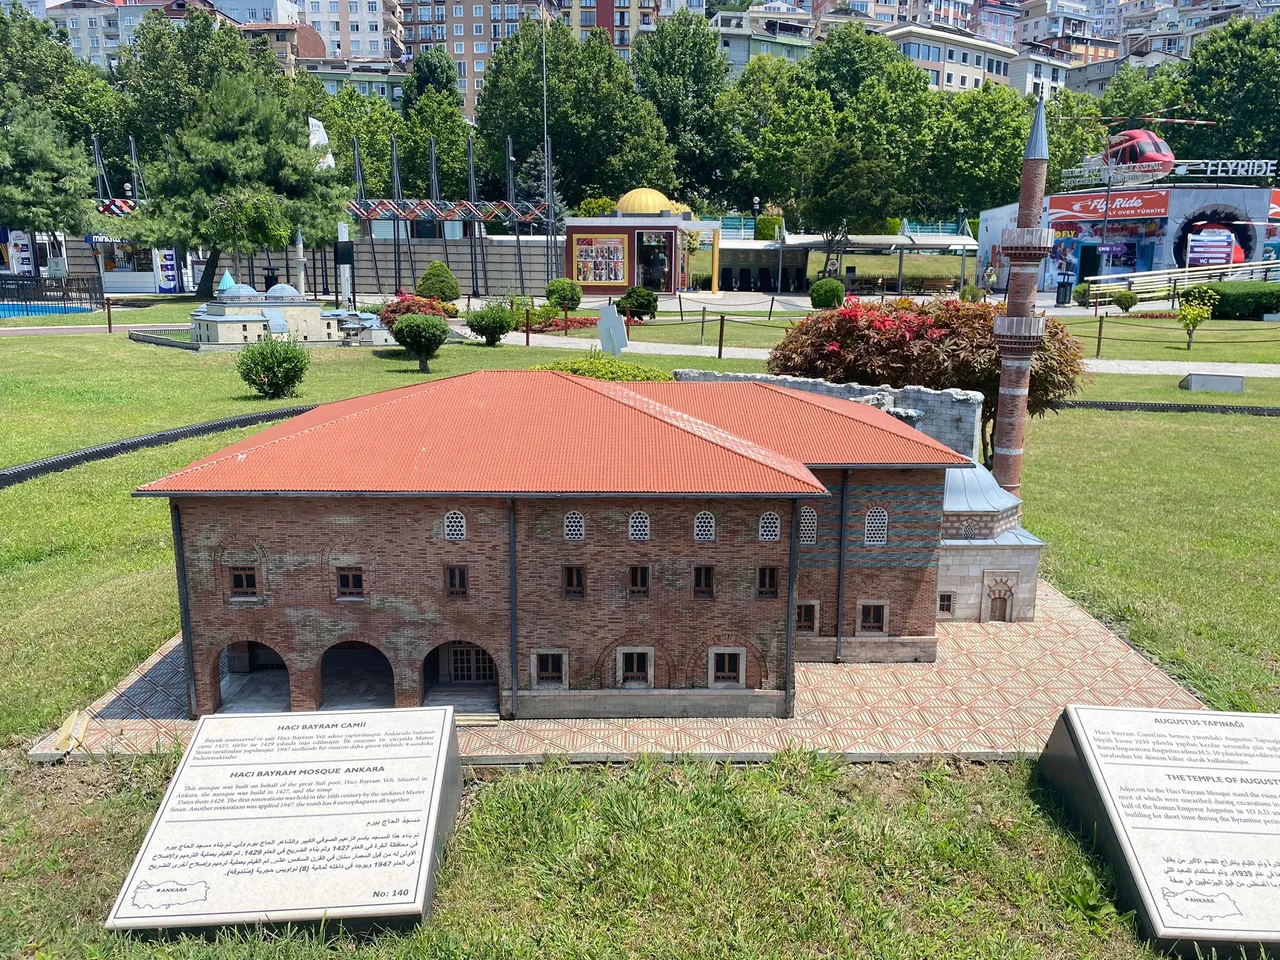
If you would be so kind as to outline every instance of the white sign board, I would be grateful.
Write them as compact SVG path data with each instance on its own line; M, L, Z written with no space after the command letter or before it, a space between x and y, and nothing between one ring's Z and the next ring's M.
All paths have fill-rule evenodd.
M1114 869L1122 898L1137 911L1145 930L1162 948L1188 957L1218 949L1221 956L1238 955L1232 944L1280 943L1280 715L1069 706L1058 722L1040 761L1041 771L1081 822L1084 836L1095 836Z
M616 357L628 346L626 323L614 306L605 304L600 307L600 316L597 327L602 349Z
M106 923L109 929L203 928L234 924L334 921L389 925L417 922L425 916L434 893L435 873L460 802L461 778L452 707L363 711L213 715L202 717Z

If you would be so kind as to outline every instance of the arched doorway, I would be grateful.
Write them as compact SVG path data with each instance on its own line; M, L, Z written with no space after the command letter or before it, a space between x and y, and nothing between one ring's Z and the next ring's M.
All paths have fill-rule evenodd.
M993 622L1008 622L1008 610L1009 600L1007 595L997 595L990 598L989 620Z
M388 708L395 706L395 685L393 668L385 655L373 645L357 641L343 641L326 650L321 660L321 710L346 710Z
M290 708L290 694L288 669L282 658L270 646L254 641L241 641L230 644L221 651L217 666L221 704L217 712L224 713L288 712Z
M428 652L423 664L423 705L432 706L453 705L460 719L464 716L496 716L498 711L499 689L497 665L490 653L478 645L467 642L456 641L442 644Z

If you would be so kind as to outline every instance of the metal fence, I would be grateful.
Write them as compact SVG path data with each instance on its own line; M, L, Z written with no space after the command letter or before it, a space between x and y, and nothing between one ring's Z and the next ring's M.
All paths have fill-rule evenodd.
M105 301L101 277L83 277L60 279L43 277L3 276L0 280L0 315L32 315L97 311L105 309Z

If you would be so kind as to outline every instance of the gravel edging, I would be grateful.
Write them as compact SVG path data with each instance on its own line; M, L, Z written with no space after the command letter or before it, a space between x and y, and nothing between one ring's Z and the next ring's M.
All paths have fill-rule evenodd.
M89 447L5 468L0 468L0 489L48 474L68 469L89 462L106 459L140 449L164 445L188 438L289 418L312 410L316 405L304 405L240 415L158 432Z
M1056 405L1054 409L1088 409L1117 411L1235 414L1270 417L1280 417L1280 407L1240 405L1118 401L1094 400L1080 400L1078 401L1064 401Z

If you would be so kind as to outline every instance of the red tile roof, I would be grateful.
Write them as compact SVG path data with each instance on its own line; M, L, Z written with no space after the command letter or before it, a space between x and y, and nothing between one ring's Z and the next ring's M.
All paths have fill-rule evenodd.
M630 389L809 466L914 466L972 467L971 460L886 413L866 404L755 381L731 381L715 382L681 381L627 384Z
M142 495L283 493L462 494L502 495L579 494L819 496L827 493L807 464L967 466L972 462L878 410L859 404L753 383L610 383L546 371L483 371L332 403L281 423L139 489Z
M272 427L138 490L140 494L234 493L537 494L591 494L821 496L828 492L803 464L617 385L554 372L484 371L328 404Z

